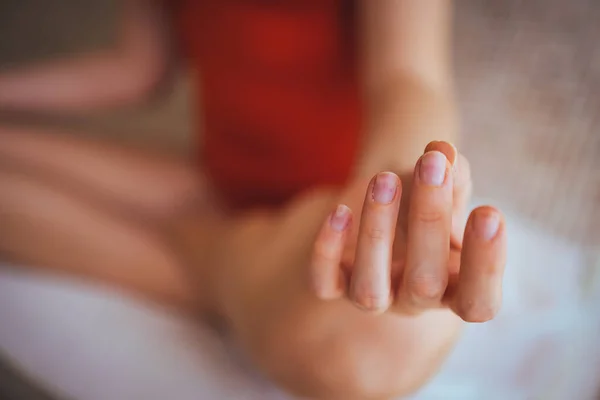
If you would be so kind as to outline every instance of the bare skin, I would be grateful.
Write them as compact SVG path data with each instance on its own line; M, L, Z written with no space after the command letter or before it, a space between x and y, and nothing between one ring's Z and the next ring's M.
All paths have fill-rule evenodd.
M389 299L396 299L388 312L378 317L364 312L371 304L361 304L362 299L385 298L380 294L363 297L352 292L350 283L361 264L350 269L349 281L337 287L334 295L312 292L311 287L331 287L331 278L311 282L311 272L329 270L328 275L334 276L339 269L339 261L330 256L319 262L325 251L339 254L343 243L335 238L342 232L332 231L328 214L341 199L351 205L373 200L362 181L344 193L320 190L299 198L284 211L276 213L267 211L225 220L204 236L202 226L189 230L174 229L196 209L199 186L190 185L188 171L185 167L151 158L116 157L110 147L95 146L88 142L59 140L50 136L36 141L38 149L78 151L77 163L93 156L91 162L112 155L110 164L94 173L95 179L83 184L81 168L66 168L75 174L60 174L63 164L38 168L38 175L28 173L39 159L27 163L27 156L35 155L36 147L25 146L34 134L11 135L5 132L0 137L7 150L10 136L12 169L3 168L0 181L3 216L0 232L0 249L12 259L114 284L156 301L196 312L199 305L222 316L259 366L281 384L298 393L318 398L382 398L415 390L434 372L456 338L460 326L458 318L449 311L405 311L404 306L414 304L393 293ZM504 241L503 228L491 242L480 243L472 225L467 224L463 256L467 268L460 271L466 278L444 291L448 296L442 303L428 306L435 309L449 306L465 320L481 321L494 316L462 305L476 304L489 305L483 311L495 310L500 298L488 296L500 293L484 289L500 283ZM387 260L385 254L392 254L393 218L385 218L390 208L398 206L399 194L385 207L364 206L360 222L356 221L358 245L348 245L349 255L367 239L365 259ZM147 192L137 205L129 202L128 190L120 196L117 187L153 182L171 188L174 202L165 201L161 191ZM121 173L110 187L102 186L103 175L116 165L135 174L132 179ZM385 223L377 237L385 246L373 246L368 232L373 232L372 221ZM392 266L383 261L366 272L381 278ZM412 225L412 230L429 229L431 218ZM482 208L472 214L499 215L494 209ZM449 265L447 271L451 282L458 265ZM343 299L331 299L347 294L360 308ZM478 269L482 265L498 268L497 273ZM450 213L452 200L446 197L446 213ZM450 243L450 229L446 227L442 232ZM211 293L210 299L197 298L201 293ZM96 196L100 192L111 193L106 198ZM401 282L397 274L388 281ZM182 238L175 246L172 238ZM185 198L195 200L186 205Z
M191 309L192 301L178 256L167 244L161 226L198 202L202 197L202 190L196 172L181 162L100 143L79 139L70 135L9 128L0 128L0 253L4 259L39 266L55 271L119 286L159 301Z
M397 218L400 196L398 191L389 204L374 204L373 180L367 189L359 182L345 193L317 191L297 200L281 215L268 218L263 215L251 217L245 228L233 234L235 246L243 250L224 259L228 268L236 268L223 275L220 304L239 338L259 365L276 379L298 393L318 398L386 398L409 393L419 387L435 372L456 339L460 328L460 318L474 323L492 319L500 304L506 239L502 215L492 207L482 207L473 211L464 231L464 238L450 247L453 194L450 164L446 163L447 180L440 187L413 187L411 203L418 199L420 208L418 212L409 211L407 228L401 228L402 218ZM360 221L348 223L349 210L338 213L340 198L349 204L359 204ZM432 251L435 242L417 240L424 234L440 236L439 249ZM392 237L397 227L406 230L407 241ZM394 174L385 172L398 186L400 182ZM420 274L425 272L427 279L410 279ZM424 159L430 156L428 151L419 162L423 169ZM238 259L254 252L253 258Z
M319 188L295 199L283 210L258 210L246 215L229 215L208 199L210 193L196 166L55 134L0 127L0 254L11 260L115 285L153 300L198 314L215 313L223 318L260 368L293 393L319 399L382 399L411 392L423 384L438 369L459 333L461 319L477 322L491 318L499 305L505 236L501 214L491 207L474 210L466 227L460 221L470 195L469 163L446 142L426 144L435 139L453 141L455 128L448 62L449 1L364 1L365 49L365 93L371 114L364 150L346 187L334 190ZM84 111L143 98L158 80L164 64L164 41L144 41L158 35L160 17L151 3L131 1L132 18L127 19L122 49L132 48L137 51L101 52L102 64L74 59L58 64L0 75L0 93L14 93L0 98L0 108L45 111ZM443 159L443 181L426 179L440 173L432 170L432 161ZM130 63L149 72L120 78L114 74L140 69L119 67ZM482 235L479 227L499 221L496 235ZM375 183L387 183L382 192L393 194L382 201ZM48 88L39 96L33 95L32 87ZM93 71L98 80L78 80ZM342 220L352 213L354 222Z

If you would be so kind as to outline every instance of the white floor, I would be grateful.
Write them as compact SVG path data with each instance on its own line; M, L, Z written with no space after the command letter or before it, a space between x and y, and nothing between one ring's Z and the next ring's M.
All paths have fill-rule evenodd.
M227 344L208 329L159 309L155 309L109 291L52 278L0 268L0 348L11 356L18 364L50 389L78 400L249 399L271 400L287 398L255 375L239 361ZM576 246L546 235L510 218L509 263L505 284L505 300L501 315L491 323L467 327L463 338L437 378L413 399L423 400L452 399L470 400L591 399L600 379L600 264L596 268L596 274L588 274L593 259Z

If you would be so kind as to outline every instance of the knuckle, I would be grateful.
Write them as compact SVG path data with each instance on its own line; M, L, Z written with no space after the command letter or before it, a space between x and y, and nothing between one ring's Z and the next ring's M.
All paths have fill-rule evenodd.
M441 210L420 210L415 213L415 217L418 222L423 224L430 225L437 225L443 223L446 219L445 213Z
M372 227L367 230L366 235L370 242L375 243L379 243L385 240L385 231L382 229L374 227Z
M474 301L466 301L461 304L459 308L459 315L465 322L478 323L486 322L492 320L496 315L498 311L498 306L495 305L488 302Z
M378 290L370 285L362 285L354 283L351 287L350 296L354 304L359 308L369 312L378 312L383 311L388 308L390 300L389 292L384 290Z
M412 275L407 282L407 287L412 298L429 301L438 300L444 295L448 280L437 274L424 274L421 273Z
M370 312L379 312L383 311L388 308L389 304L389 296L387 297L375 294L376 293L363 293L359 294L353 294L352 299L355 305L361 309Z

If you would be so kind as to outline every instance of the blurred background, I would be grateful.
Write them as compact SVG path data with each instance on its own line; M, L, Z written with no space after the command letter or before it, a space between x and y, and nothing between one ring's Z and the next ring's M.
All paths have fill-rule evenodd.
M477 203L492 200L510 214L513 228L510 260L511 278L528 296L507 294L508 307L542 310L543 317L528 318L523 310L515 320L524 325L521 333L503 337L509 349L511 340L527 344L513 347L524 354L514 379L536 380L537 399L593 399L600 379L600 158L600 3L594 0L462 0L456 2L455 57L463 131L461 149L472 162ZM146 371L127 379L147 379L157 372L147 365L160 362L181 373L168 387L186 386L184 378L202 374L209 361L199 363L189 356L171 356L182 349L165 350L164 335L174 335L191 350L200 339L191 336L175 317L139 304L129 304L127 299L108 300L97 293L83 295L89 288L69 289L60 281L39 296L56 304L54 312L40 317L32 305L19 304L17 293L32 290L27 280L14 282L0 281L0 352L4 354L0 372L0 393L8 393L6 399L46 399L39 386L56 398L81 398L84 384L102 393L103 385L121 385L110 381L110 363L91 356L75 336L95 332L94 315L116 322L126 319L138 320L138 329L116 331L94 342L103 350L111 347L110 337L124 335L141 349L162 347L164 358L142 358L140 370ZM112 45L120 6L119 1L43 0L3 0L0 4L0 70ZM173 89L143 107L78 118L29 118L0 113L0 122L64 127L71 131L134 146L142 146L184 156L188 154L194 132L201 117L191 114L189 76L183 68L178 68ZM70 312L87 316L78 327L62 324L75 332L67 334L56 329ZM46 336L29 332L31 319L44 318L51 332ZM444 389L421 398L467 398ZM140 339L136 335L139 329L153 329L157 337ZM143 398L124 388L113 393L129 393L132 397L103 397L115 399ZM222 373L241 368L226 361ZM104 383L93 382L85 375L87 369ZM54 352L38 344L40 340L51 341ZM449 363L459 369L463 359L454 358ZM204 340L215 340L204 333L195 333ZM547 281L543 290L534 285L541 280ZM64 383L67 374L79 383ZM526 324L547 327L537 331ZM209 374L208 382L222 379ZM192 398L181 393L173 398ZM502 332L502 325L489 328ZM51 370L64 368L64 374ZM246 376L244 386L253 379ZM212 349L224 346L211 343Z

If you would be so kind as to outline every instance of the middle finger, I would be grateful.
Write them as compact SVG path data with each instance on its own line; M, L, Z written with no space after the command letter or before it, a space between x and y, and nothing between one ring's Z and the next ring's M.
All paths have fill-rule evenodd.
M436 151L429 151L422 156L415 169L415 174L409 208L406 262L397 298L398 305L402 308L407 308L416 311L427 308L439 306L442 297L446 289L448 278L447 268L449 255L452 218L452 201L453 179L448 160L443 153Z

